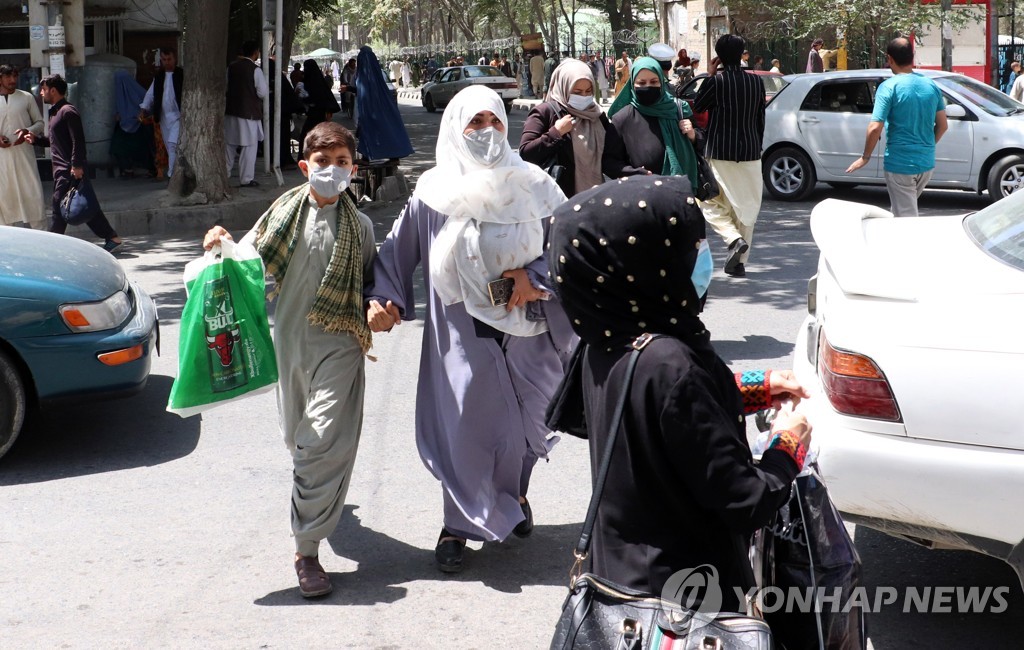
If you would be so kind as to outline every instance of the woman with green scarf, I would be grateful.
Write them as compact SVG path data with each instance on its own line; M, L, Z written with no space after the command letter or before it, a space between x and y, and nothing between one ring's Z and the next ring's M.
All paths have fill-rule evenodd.
M630 71L630 81L616 98L608 112L616 132L623 142L626 159L621 165L645 169L652 174L688 176L693 187L697 182L697 163L693 144L697 135L691 122L692 111L686 102L678 102L669 94L667 82L658 62L649 56L635 59Z

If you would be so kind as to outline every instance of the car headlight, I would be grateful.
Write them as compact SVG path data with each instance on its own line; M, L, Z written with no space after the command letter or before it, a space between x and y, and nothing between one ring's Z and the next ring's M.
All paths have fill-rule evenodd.
M105 330L114 328L121 324L129 317L131 310L131 304L126 292L122 290L115 293L103 301L80 303L68 303L59 307L59 311L64 321L73 332L89 332Z

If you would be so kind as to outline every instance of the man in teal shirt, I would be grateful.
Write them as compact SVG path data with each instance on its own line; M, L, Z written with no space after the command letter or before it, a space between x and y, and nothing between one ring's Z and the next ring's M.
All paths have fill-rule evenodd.
M935 147L947 129L944 99L937 85L930 79L913 71L913 50L908 38L895 38L887 46L887 61L894 75L879 86L876 92L874 109L868 129L863 155L849 166L847 173L852 173L867 164L885 125L887 137L884 158L886 184L892 205L891 210L895 216L918 216L917 200L930 180L935 164Z

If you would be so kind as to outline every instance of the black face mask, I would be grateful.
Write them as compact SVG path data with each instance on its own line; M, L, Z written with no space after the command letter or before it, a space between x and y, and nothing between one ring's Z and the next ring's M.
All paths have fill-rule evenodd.
M659 86L647 86L645 87L634 87L634 93L640 105L649 106L656 104L660 99L662 95L662 88Z

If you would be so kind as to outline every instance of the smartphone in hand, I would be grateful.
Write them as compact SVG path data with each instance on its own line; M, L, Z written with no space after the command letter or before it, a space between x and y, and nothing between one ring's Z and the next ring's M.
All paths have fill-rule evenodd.
M515 282L514 278L503 278L490 282L487 285L492 306L502 306L508 304L514 290Z

